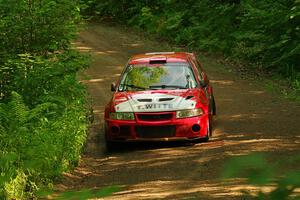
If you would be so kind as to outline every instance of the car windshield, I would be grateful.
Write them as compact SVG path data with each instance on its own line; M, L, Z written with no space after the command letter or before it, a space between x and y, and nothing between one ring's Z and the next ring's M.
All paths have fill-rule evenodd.
M196 88L197 84L195 77L191 68L188 63L164 63L162 64L143 64L129 65L124 73L119 86L119 91L128 91L143 90L174 89L181 89Z

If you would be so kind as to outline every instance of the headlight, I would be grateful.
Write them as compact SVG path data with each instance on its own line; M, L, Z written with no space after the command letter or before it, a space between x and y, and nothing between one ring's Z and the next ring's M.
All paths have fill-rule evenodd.
M109 117L110 119L121 120L135 120L134 113L126 112L128 113L124 112L125 113L119 112L114 112L110 113Z
M198 109L193 109L187 110L177 111L176 114L176 118L185 118L197 116L201 116L203 114L203 110L200 108Z

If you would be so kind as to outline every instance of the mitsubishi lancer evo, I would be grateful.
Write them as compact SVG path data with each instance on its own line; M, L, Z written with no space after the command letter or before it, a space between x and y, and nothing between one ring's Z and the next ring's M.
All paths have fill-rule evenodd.
M213 93L213 89L200 63L193 53L179 52L155 52L132 56L125 67L117 83L111 83L111 91L114 92L111 99L105 108L105 120L104 125L106 145L108 149L114 147L118 142L141 141L169 141L178 140L201 141L208 141L212 134L212 119L216 112L216 107Z

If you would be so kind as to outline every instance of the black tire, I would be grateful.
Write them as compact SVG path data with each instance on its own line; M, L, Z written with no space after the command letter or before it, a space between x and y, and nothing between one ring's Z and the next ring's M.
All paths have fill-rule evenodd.
M215 115L216 115L216 105L215 100L213 95L212 94L211 100L211 104L212 114Z
M106 146L106 150L107 152L111 152L117 150L118 146L119 145L115 142L106 140L105 142Z
M212 137L212 126L211 119L209 119L208 124L209 122L208 126L207 135L208 137Z
M212 128L210 120L208 122L207 134L205 138L203 138L203 142L208 142L210 138L212 135Z
M210 119L208 121L207 131L206 136L207 137L203 138L203 142L208 142L209 138L212 137L212 127Z
M210 137L209 139L209 136L204 137L206 138L201 138L201 142L205 143L209 141Z

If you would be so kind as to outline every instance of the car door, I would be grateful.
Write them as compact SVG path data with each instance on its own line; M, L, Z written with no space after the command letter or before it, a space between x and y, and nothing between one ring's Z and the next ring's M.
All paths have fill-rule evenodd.
M192 62L195 67L195 71L198 76L199 82L200 82L200 86L203 90L205 94L205 95L210 107L210 114L213 114L213 108L214 105L213 100L213 93L211 85L210 85L208 77L204 71L200 63L195 56L192 56L191 62L192 60Z

